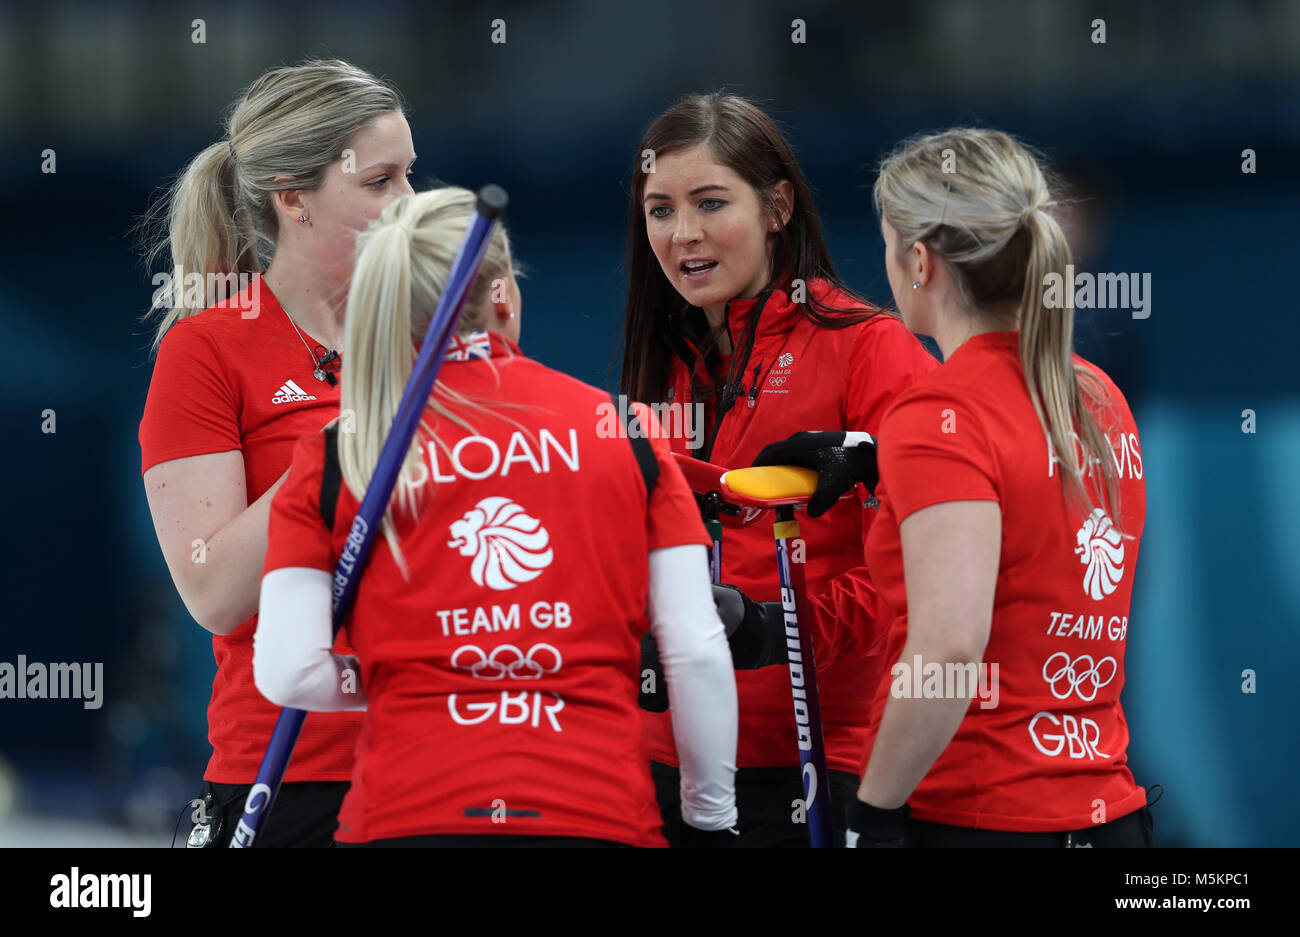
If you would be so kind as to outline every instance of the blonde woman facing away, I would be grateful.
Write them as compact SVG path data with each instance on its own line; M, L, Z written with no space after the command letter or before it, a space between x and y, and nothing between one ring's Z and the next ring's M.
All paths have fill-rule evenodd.
M1153 820L1127 763L1128 729L1120 701L1133 585L1145 515L1145 489L1137 427L1123 394L1100 368L1072 354L1072 308L1060 293L1071 256L1044 173L1029 150L1000 131L958 129L909 141L883 163L875 188L889 281L905 324L936 339L946 363L900 396L883 418L878 441L881 511L865 542L871 577L898 615L885 642L891 669L876 691L866 763L851 824L859 846L1150 846ZM955 172L944 172L945 153L955 160Z
M518 349L521 303L505 230L495 231L416 435L346 626L357 653L330 652L332 573L377 462L422 341L475 208L473 193L450 187L408 197L389 207L363 238L347 310L346 336L353 357L343 377L343 407L356 413L354 433L332 428L299 440L288 480L273 500L254 661L257 686L275 703L318 711L366 710L353 783L339 816L339 843L374 846L662 846L664 842L638 714L640 643L648 628L662 647L685 786L680 813L691 845L730 846L735 839L736 690L727 641L712 599L705 546L710 541L688 488L655 424L646 436L612 432L600 415L615 408L608 395L531 360ZM654 420L638 406L637 420Z

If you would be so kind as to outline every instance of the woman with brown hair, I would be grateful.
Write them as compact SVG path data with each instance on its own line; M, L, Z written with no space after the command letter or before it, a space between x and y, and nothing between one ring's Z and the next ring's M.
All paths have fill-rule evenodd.
M629 290L625 314L622 391L635 401L676 403L702 419L670 440L674 450L727 467L747 466L764 446L805 428L840 428L865 443L894 397L935 366L933 360L899 322L851 293L836 276L810 189L785 137L771 117L745 98L720 93L685 97L654 120L638 145L628 215ZM837 661L820 673L826 749L837 828L843 832L843 811L857 783L856 771L865 737L868 691L880 669L874 646L884 626L876 593L867 576L860 547L873 517L858 498L814 502L805 531L810 613L827 625L839 620ZM783 666L738 671L740 723L736 784L742 846L800 846L808 843L789 679ZM726 529L721 582L739 589L747 606L778 599L771 533L762 523ZM679 777L668 716L648 711L644 719L668 841L676 842Z

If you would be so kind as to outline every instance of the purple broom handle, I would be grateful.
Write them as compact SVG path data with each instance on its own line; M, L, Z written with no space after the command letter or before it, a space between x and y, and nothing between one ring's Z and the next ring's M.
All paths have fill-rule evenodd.
M810 623L804 619L807 608L806 576L802 565L791 561L789 541L800 536L793 506L779 506L774 530L783 607L785 611L785 628L799 749L805 796L806 817L811 848L831 848L835 846L820 703Z

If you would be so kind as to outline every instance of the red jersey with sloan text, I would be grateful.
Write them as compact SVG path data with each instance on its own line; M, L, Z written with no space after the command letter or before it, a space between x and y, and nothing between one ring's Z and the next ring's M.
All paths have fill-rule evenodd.
M608 395L524 357L511 343L493 334L490 359L448 357L439 383L487 409L454 408L473 430L426 411L437 442L424 440L418 521L394 511L409 582L381 534L364 572L346 629L359 656L368 703L351 787L340 812L337 839L348 843L417 835L482 833L587 837L643 846L663 845L638 706L640 641L647 629L648 552L661 548L710 542L692 496L661 438L652 441L660 474L649 503L642 473ZM337 498L333 530L326 529L318 506L326 438L317 432L298 443L291 475L273 501L266 572L291 566L333 571L359 503L344 484Z
M165 334L159 349L139 430L143 473L160 463L200 455L234 451L242 453L248 504L260 498L289 467L294 444L303 434L314 434L339 414L339 388L313 378L314 361L305 344L319 344L307 333L301 337L260 274L244 291L195 315L178 320ZM213 783L252 784L281 710L259 694L253 679L252 643L258 617L254 614L229 635L213 635L212 643L217 669L208 710L209 739L214 749L203 777ZM345 781L351 776L353 751L362 718L355 712L309 714L284 777L285 781ZM339 653L352 653L340 642Z
M1108 393L1110 405L1096 411L1119 477L1119 524L1101 508L1100 472L1092 472L1090 512L1070 504L1061 481L1061 467L1035 413L1023 378L1016 331L979 334L958 347L947 363L904 392L884 416L879 439L881 512L867 539L867 558L873 581L897 612L884 652L893 667L878 686L870 729L873 740L890 697L922 696L948 686L945 675L915 672L917 662L901 659L908 623L899 526L913 512L947 501L996 501L1001 509L1002 543L990 634L978 683L969 709L955 736L908 800L914 819L960 827L1022 832L1062 832L1115 820L1143 807L1146 796L1127 766L1128 728L1121 705L1133 583L1147 504L1138 431L1125 398L1103 371L1075 356L1074 363L1088 368Z

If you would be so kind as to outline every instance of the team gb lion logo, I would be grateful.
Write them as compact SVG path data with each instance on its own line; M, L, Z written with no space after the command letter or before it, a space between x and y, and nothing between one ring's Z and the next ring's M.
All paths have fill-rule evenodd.
M483 499L461 519L451 524L449 547L459 548L460 555L472 558L471 575L475 584L504 592L536 578L552 563L553 554L549 546L549 534L538 520L508 498L495 496Z
M1075 553L1086 567L1083 584L1084 589L1093 600L1100 600L1115 591L1124 573L1124 559L1125 553L1121 535L1101 508L1095 508L1077 533Z

